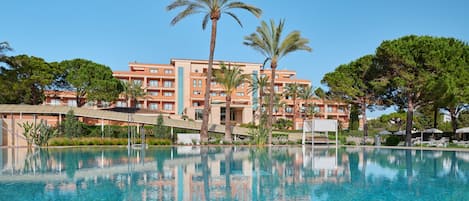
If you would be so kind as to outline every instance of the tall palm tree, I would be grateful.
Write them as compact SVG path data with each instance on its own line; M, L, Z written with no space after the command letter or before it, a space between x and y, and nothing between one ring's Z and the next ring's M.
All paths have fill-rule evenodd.
M245 37L245 45L249 46L258 51L266 57L265 63L270 61L271 73L271 79L270 88L273 89L275 80L275 72L278 65L278 61L285 56L292 52L302 50L309 51L313 50L308 46L309 40L301 37L300 31L294 31L288 34L283 40L281 39L284 26L284 20L280 20L278 25L275 24L274 20L270 20L270 26L264 21L262 21L260 26L256 28L256 33L252 33L251 35ZM272 113L273 99L274 93L269 93L270 99L268 110L269 114L267 124L269 135L268 141L269 145L272 144Z
M242 28L242 24L240 20L231 10L234 9L244 9L259 18L262 12L259 8L242 2L229 0L175 0L174 2L167 6L167 10L170 11L179 8L184 8L183 11L178 14L172 19L171 24L174 25L186 17L193 14L204 13L205 15L202 22L202 28L205 29L209 19L211 20L212 25L211 29L210 50L208 64L207 77L204 98L204 102L203 119L201 129L201 141L204 143L208 141L208 124L210 108L210 84L212 76L212 69L215 47L217 32L217 23L223 13L231 16Z
M229 65L227 66L222 63L220 70L215 71L215 80L224 88L226 95L225 99L226 99L225 123L225 142L232 143L231 130L231 123L230 114L231 110L230 108L232 95L241 84L247 82L249 75L243 74L243 70L237 66L233 67Z
M293 126L293 130L296 130L296 126L295 122L297 115L297 110L298 112L297 105L297 99L302 89L300 85L299 84L295 82L296 83L288 84L285 87L284 93L285 97L291 97L293 101L293 120L292 118Z
M299 96L305 103L305 116L306 118L309 116L313 116L313 114L314 110L310 101L314 96L314 91L312 87L313 86L303 87L299 94Z

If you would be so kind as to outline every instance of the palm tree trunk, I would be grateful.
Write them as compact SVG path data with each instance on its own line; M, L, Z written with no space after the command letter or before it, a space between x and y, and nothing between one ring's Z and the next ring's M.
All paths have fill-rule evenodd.
M231 118L230 120L231 114L230 116L231 108L230 109L231 102L231 95L227 95L226 97L226 101L225 118L225 142L232 144L231 129Z
M292 119L293 125L293 130L296 130L296 116L297 112L296 107L297 109L296 104L296 96L297 95L293 94L293 121Z
M200 134L202 144L204 144L209 141L208 140L208 124L210 109L210 93L212 74L212 70L214 55L216 39L217 25L217 19L212 19L211 39L210 42L210 50L208 64L207 75L205 91L204 98L204 102L203 119Z
M268 115L267 123L268 135L268 145L272 145L272 124L273 112L274 94L274 89L275 75L276 65L277 67L276 61L271 61L271 80L269 92L269 96Z

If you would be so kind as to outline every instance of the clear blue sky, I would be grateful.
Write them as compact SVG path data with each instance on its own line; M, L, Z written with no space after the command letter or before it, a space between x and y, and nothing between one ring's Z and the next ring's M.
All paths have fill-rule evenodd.
M175 27L169 24L178 11L168 12L164 9L173 0L85 0L75 1L53 0L2 0L1 4L2 16L0 34L0 41L8 41L15 50L8 55L26 54L41 57L49 61L58 61L76 58L85 58L108 66L115 70L128 70L127 62L139 62L168 64L171 58L208 59L210 30L201 30L202 15L195 15L181 21ZM300 52L291 54L280 61L279 69L297 70L298 78L311 80L315 87L320 86L320 81L325 73L332 71L340 64L347 63L366 54L373 54L377 46L384 40L389 40L410 34L454 37L469 42L469 0L393 0L389 1L369 0L296 0L292 1L282 0L242 0L264 10L260 20L242 11L235 11L245 26L240 28L230 16L222 16L219 25L215 59L222 60L254 62L262 63L264 59L261 54L243 45L243 37L255 31L261 20L286 19L286 32L299 29L303 36L309 39L313 52ZM375 112L370 116L376 116L381 112Z

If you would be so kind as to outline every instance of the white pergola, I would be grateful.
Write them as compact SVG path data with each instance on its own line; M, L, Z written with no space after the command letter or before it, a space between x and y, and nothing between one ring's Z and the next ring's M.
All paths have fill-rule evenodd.
M302 143L304 146L306 139L306 134L310 132L311 132L312 138L312 143L314 146L314 132L326 132L327 137L329 132L335 132L336 140L336 145L338 145L338 122L337 120L327 119L313 119L311 120L304 120L303 124L303 128Z

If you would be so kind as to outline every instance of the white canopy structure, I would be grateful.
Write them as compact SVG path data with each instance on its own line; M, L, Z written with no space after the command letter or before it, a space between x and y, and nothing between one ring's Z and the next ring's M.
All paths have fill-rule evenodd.
M306 133L307 133L311 132L312 136L312 143L314 146L314 132L326 132L326 135L328 135L328 132L335 132L336 136L336 145L338 145L338 124L337 120L325 119L314 119L312 120L305 120L303 124L303 128L302 143L304 146L306 139Z
M456 133L469 133L469 127L463 127L465 128L460 128L456 130Z
M428 128L430 129L426 129L421 132L424 133L433 133L431 134L436 133L442 133L444 132L440 130L435 128Z

